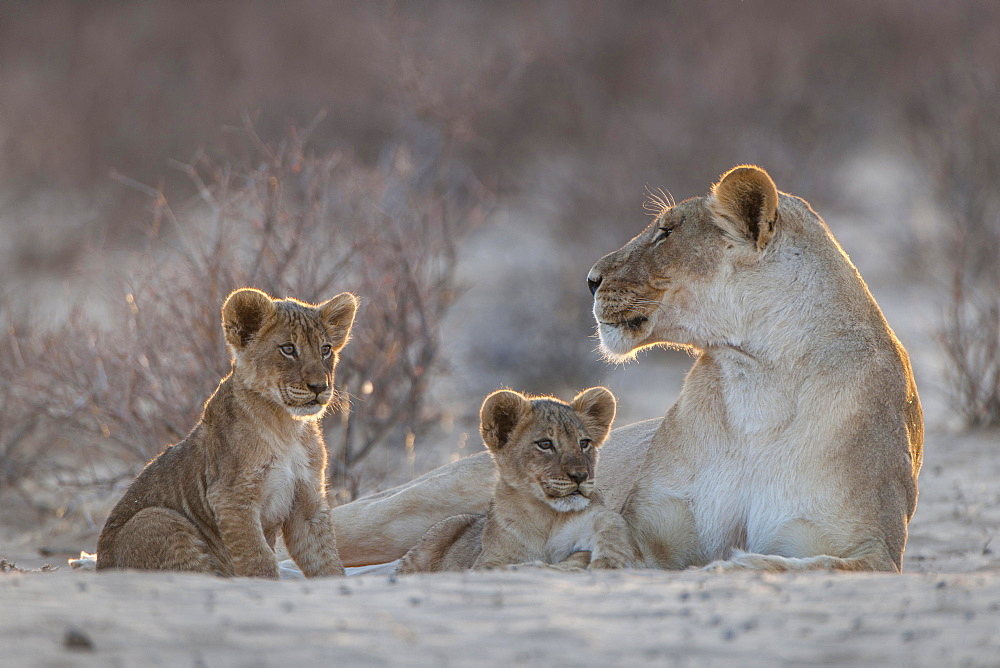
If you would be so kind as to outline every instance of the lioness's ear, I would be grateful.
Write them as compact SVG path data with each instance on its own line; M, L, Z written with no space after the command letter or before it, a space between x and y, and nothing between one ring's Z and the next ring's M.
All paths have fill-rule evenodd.
M350 293L344 292L319 305L320 316L328 325L335 349L340 351L349 339L350 332L359 304L358 298Z
M274 313L275 307L272 299L264 292L250 288L244 288L233 291L227 298L222 307L222 322L226 340L234 349L241 349L245 347L261 328L266 320Z
M762 168L745 165L734 168L723 175L718 183L712 187L709 203L710 209L715 215L717 225L734 238L750 240L759 251L764 248L774 234L778 205L778 195L776 187L769 175Z
M518 392L507 390L500 390L491 394L485 399L480 412L480 430L484 442L490 450L498 450L507 444L514 429L523 417L530 409L530 401Z
M616 413L616 400L611 391L603 387L595 387L583 391L576 395L570 405L582 418L594 440L593 444L598 447L606 440Z

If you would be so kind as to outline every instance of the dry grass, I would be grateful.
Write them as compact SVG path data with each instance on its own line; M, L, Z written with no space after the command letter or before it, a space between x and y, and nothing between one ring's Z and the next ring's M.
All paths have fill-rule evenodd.
M1000 134L996 130L996 109L1000 108L1000 72L995 68L968 68L968 62L958 56L954 62L945 62L939 74L926 82L928 93L913 107L910 122L913 146L928 175L942 219L938 230L937 263L944 271L951 288L945 293L942 323L937 334L947 358L946 374L954 409L969 427L1000 427L1000 195L995 184L1000 183ZM1000 60L1000 44L993 38L973 41L972 49L989 62ZM975 105L955 106L954 100L976 99Z

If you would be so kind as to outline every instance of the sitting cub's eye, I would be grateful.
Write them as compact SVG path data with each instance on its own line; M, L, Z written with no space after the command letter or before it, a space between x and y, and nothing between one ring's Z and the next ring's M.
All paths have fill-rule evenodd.
M653 237L653 243L656 244L661 242L667 238L672 232L672 228L660 227L659 226L657 234Z
M279 349L284 356L292 358L296 356L296 348L294 344L288 343L280 346L279 345Z
M537 448L542 451L551 451L553 448L553 444L551 440L542 440L535 442Z
M321 348L321 354L324 359L329 358L332 353L332 346L328 344L324 344Z
M582 451L587 451L591 446L593 442L589 439L581 439L579 443Z

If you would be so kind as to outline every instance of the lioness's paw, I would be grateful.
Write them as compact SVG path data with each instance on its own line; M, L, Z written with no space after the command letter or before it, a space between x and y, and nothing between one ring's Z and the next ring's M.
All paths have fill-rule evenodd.
M747 568L732 561L719 560L702 567L694 569L695 570L704 572L723 573L746 569Z
M786 561L782 557L752 553L738 553L728 560L715 561L697 570L719 573L725 573L738 571L755 570L780 571L787 570Z

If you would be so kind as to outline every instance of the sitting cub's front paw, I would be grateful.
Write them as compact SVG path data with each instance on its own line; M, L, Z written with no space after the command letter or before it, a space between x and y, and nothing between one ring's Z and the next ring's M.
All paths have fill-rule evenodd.
M279 579L279 567L276 559L266 560L261 559L242 563L234 560L234 574L238 577L253 577L277 580Z

